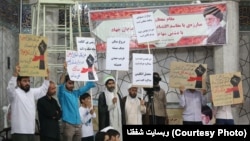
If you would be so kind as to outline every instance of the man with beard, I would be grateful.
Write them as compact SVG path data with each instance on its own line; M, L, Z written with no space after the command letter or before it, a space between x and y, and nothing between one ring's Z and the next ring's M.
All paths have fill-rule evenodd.
M52 81L50 81L49 89L48 90L47 95L43 97L38 100L37 105L38 114L40 125L40 141L60 141L60 134L59 121L61 117L61 110L58 103L55 98L52 97L56 94L56 84Z
M125 108L125 112L126 124L129 125L142 125L142 114L145 114L146 112L146 106L144 104L144 100L138 97L137 98L137 94L138 88L133 86L131 85L133 84L129 84L128 89L129 94L130 95L123 97L122 102L124 106L123 107Z
M106 127L108 126L112 126L112 127L120 132L121 136L120 138L122 139L122 125L125 123L124 110L123 106L121 102L121 98L120 94L115 92L116 85L115 84L115 80L113 76L108 76L104 79L105 87L106 85L106 90L99 95L98 102L98 112L99 118L98 116L99 126L99 130L101 130Z
M220 9L214 6L209 6L204 10L203 15L206 21L208 28L207 32L208 36L205 40L204 42L206 42L208 44L225 44L226 42L226 34L225 27L224 29L221 25L221 21L223 20L223 14Z
M69 74L65 76L67 68L67 64L65 62L64 64L64 72L61 76L60 80L61 84L59 85L58 92L58 99L62 109L62 121L63 137L63 141L81 141L81 136L82 138L81 131L81 127L82 125L79 110L79 105L78 100L80 96L84 94L88 91L95 86L94 82L88 82L83 86L82 86L78 89L74 90L74 81L70 80Z
M30 88L30 77L28 76L19 76L20 69L21 68L17 65L14 73L8 84L7 89L9 101L11 105L11 127L12 141L34 141L35 139L35 125L36 107L35 100L39 99L40 98L46 94L48 90L49 84L48 75L49 77L49 71L47 71L47 75L41 87L35 88Z

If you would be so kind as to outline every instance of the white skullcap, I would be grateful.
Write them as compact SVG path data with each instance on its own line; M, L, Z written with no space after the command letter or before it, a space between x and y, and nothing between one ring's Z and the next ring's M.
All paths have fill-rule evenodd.
M104 83L105 85L108 80L112 80L115 81L115 78L113 76L109 75L110 76L106 76L104 79Z
M133 87L137 88L137 87L130 83L128 85L128 89L133 88Z
M104 128L100 131L102 132L106 132L110 129L115 129L111 126L108 126Z
M132 85L130 82L128 85L128 89L129 89L133 86Z

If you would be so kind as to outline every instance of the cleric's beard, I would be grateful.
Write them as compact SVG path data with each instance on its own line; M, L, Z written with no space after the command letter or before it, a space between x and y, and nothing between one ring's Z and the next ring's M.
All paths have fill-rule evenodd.
M111 88L107 88L109 92L114 92L115 88L116 87L109 87Z
M30 89L30 86L28 85L26 86L20 86L21 89L27 93Z

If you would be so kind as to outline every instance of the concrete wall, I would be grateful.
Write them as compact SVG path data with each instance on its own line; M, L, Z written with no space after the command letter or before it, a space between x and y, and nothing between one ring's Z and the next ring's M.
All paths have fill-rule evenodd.
M0 65L1 63L0 70L0 113L0 129L4 128L3 127L3 114L2 107L8 105L7 95L6 90L7 84L9 80L12 75L13 69L18 59L18 34L10 29L0 25ZM10 59L9 66L8 65L7 57L8 58Z

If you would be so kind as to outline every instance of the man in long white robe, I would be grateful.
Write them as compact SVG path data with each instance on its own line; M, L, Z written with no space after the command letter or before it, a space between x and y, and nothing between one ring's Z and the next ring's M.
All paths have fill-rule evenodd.
M112 126L112 127L120 132L120 138L122 141L122 125L123 125L125 121L124 114L123 110L124 110L121 103L121 97L118 92L117 94L115 91L115 81L114 77L110 76L107 76L104 81L106 88L106 90L99 95L98 102L99 128L99 130L101 130L106 127L108 126Z
M137 87L133 87L131 83L128 88L128 90L129 94L127 96L123 97L122 101L124 105L125 109L126 126L127 125L142 125L142 115L146 113L146 107L144 103L144 100L138 97L137 98L137 94L138 88Z

